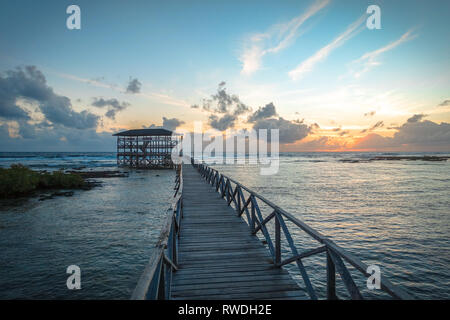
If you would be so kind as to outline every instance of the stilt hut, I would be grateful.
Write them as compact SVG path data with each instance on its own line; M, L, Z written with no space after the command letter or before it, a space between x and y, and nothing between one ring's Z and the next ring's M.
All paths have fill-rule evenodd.
M136 168L165 169L170 169L176 167L172 161L171 156L172 149L182 140L181 136L175 134L171 131L160 128L155 129L141 129L129 130L114 134L117 138L117 162L118 166L124 166Z

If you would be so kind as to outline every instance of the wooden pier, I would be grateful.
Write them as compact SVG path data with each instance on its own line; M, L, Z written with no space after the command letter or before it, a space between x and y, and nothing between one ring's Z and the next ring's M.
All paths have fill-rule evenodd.
M200 178L200 174L190 165L183 165L183 218L178 251L178 262L179 270L174 274L171 291L171 299L243 299L284 298L288 299L307 298L285 269L276 268L269 253L260 240L252 234L250 229L243 219L237 216L234 211L220 195L216 190Z
M192 164L185 164L180 167L176 182L174 202L168 213L166 222L152 256L141 277L132 295L131 299L172 299L176 300L225 299L319 299L303 264L304 259L320 253L326 254L327 295L326 299L340 299L336 291L336 273L340 276L350 298L355 300L363 298L344 261L350 264L368 278L367 266L357 258L290 214L256 193L230 178L207 166L192 161ZM318 247L299 251L288 229L288 223L302 230L308 236L320 242ZM407 293L391 284L387 279L381 276L381 289L395 299L411 299ZM291 263L296 263L304 284L300 286L283 267ZM270 208L269 214L264 215L258 203ZM291 250L286 257L286 250L282 250L283 245Z

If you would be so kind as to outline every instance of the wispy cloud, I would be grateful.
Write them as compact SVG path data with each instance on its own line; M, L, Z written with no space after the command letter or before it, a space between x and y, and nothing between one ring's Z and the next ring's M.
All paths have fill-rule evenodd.
M384 53L393 49L399 45L416 37L417 36L412 34L412 30L409 30L398 39L379 49L366 53L362 57L352 62L358 65L362 65L362 69L358 72L354 72L352 73L355 78L359 78L362 74L367 72L374 67L381 64L377 59L380 55Z
M298 30L307 20L329 4L330 0L316 0L305 12L286 23L278 24L271 27L267 32L256 34L250 37L241 56L239 59L243 63L241 73L247 75L248 75L260 69L263 56L269 53L276 53L288 47L298 35Z
M97 79L88 79L65 73L53 72L55 74L60 77L67 79L76 81L88 84L94 86L108 89L117 90L119 87L113 84L106 83L99 78Z
M332 51L340 46L359 32L364 27L359 28L365 20L367 14L365 14L353 23L342 33L337 37L330 43L319 50L312 56L307 59L301 63L294 69L289 72L289 75L292 80L297 80L302 78L306 74L312 71L316 64L326 59Z
M153 99L165 104L176 106L187 107L191 106L188 102L181 99L175 98L166 94L153 92L149 92L151 93L140 93L139 95L146 97L150 99Z
M191 105L185 101L171 96L163 93L153 92L139 92L135 95L144 97L165 104L176 106L188 107ZM106 83L97 79L88 79L64 73L54 73L57 75L64 78L88 84L94 86L113 90L119 93L123 93L122 88L116 85ZM138 88L141 90L141 87Z

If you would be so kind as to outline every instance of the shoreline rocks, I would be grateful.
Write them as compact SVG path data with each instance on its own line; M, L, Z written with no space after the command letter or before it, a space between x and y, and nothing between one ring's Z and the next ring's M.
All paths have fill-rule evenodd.
M450 157L448 156L376 156L376 157L365 159L342 159L338 160L341 162L348 163L365 163L375 161L402 161L400 160L409 161L425 161L442 162L447 161Z

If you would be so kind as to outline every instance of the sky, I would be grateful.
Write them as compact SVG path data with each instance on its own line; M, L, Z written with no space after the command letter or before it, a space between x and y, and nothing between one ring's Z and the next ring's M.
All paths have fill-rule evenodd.
M111 134L122 130L160 126L170 129L192 130L194 121L202 121L204 127L220 130L261 129L280 129L281 151L450 151L450 29L448 25L449 1L327 0L283 1L114 1L54 1L6 0L0 2L0 151L115 151L115 140ZM68 30L66 9L73 4L80 7L81 29ZM366 22L374 12L366 13L370 4L380 7L381 29L368 29Z

